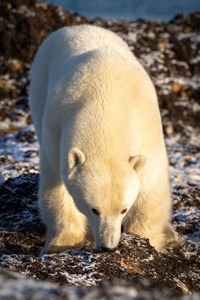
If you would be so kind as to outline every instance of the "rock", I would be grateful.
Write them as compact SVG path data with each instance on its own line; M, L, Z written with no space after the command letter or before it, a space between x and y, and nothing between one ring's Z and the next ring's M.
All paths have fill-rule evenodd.
M9 179L0 186L0 204L1 208L0 219L1 220L0 227L0 266L15 271L25 274L39 280L49 280L56 283L65 283L80 286L90 286L98 284L105 280L109 281L118 278L124 280L129 279L142 278L163 282L179 294L183 293L189 293L193 291L200 291L199 281L200 271L200 264L198 258L200 254L200 243L187 241L173 249L167 249L159 254L150 244L148 240L133 234L122 234L118 250L112 253L100 253L92 248L88 248L68 250L60 254L38 256L44 244L43 236L45 229L40 220L37 208L37 196L38 174L24 174L16 178ZM190 226L190 231L183 231L184 227L179 218L179 210L188 206L196 206L196 203L187 202L193 195L193 189L189 189L187 194L188 200L184 200L180 206L176 206L177 214L173 214L177 229L181 230L185 234L194 232L200 227ZM196 190L196 197L200 197L200 190ZM185 161L190 159L185 157Z
M181 87L179 83L175 82L173 82L172 86L172 90L176 93L178 93L181 89Z
M14 299L27 300L31 299L34 300L53 300L70 299L76 300L81 299L85 300L104 299L138 300L136 299L145 300L153 299L162 300L170 299L183 300L197 300L200 294L195 293L192 295L177 295L177 293L160 283L157 284L153 281L141 278L127 281L123 280L114 280L111 282L103 282L97 287L89 287L85 288L68 286L64 285L60 286L46 281L37 281L35 280L4 269L0 269L0 298L6 300Z
M165 129L166 134L169 135L173 134L174 133L174 129L172 125L168 125Z

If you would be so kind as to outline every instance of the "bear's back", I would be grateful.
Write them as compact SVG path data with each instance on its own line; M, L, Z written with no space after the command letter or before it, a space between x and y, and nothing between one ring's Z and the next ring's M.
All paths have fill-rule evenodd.
M32 77L30 89L30 102L33 120L37 134L40 140L42 127L42 120L44 116L44 111L51 111L58 110L62 112L62 108L58 108L64 104L68 105L77 102L73 99L81 99L87 82L88 90L91 86L95 87L94 93L96 94L95 101L101 103L102 99L106 100L108 97L101 97L101 94L107 95L111 93L109 87L109 91L101 90L101 87L106 88L108 84L107 78L114 86L115 78L120 78L119 88L128 83L128 90L132 89L131 84L129 81L132 76L136 80L140 74L144 82L150 83L150 93L154 94L152 85L146 73L129 49L125 42L117 35L105 29L89 25L81 25L79 26L65 27L58 30L45 39L38 51L32 69ZM127 88L122 88L122 92L117 93L118 87L114 93L119 95L113 96L109 102L114 101L115 103L122 93L121 98L131 98L125 95ZM51 106L47 105L48 100L51 99L52 92L58 93L51 102ZM129 69L137 73L130 74ZM98 98L102 98L100 102Z
M65 27L60 29L50 35L44 42L41 48L45 48L49 50L44 52L48 55L48 61L56 61L57 66L73 56L79 55L85 53L89 51L98 49L105 48L116 51L125 59L130 63L134 63L137 67L141 65L139 63L129 49L126 43L116 34L108 30L96 26L86 25L82 25L78 26Z

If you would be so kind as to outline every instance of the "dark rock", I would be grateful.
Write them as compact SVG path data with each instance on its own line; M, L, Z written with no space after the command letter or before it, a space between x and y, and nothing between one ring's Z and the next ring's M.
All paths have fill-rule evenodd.
M64 285L60 286L46 281L37 281L19 274L2 269L0 269L0 298L6 300L14 299L29 300L29 299L36 300L54 300L75 299L73 300L84 299L90 300L97 299L103 299L146 300L152 299L161 300L171 299L196 300L200 295L196 293L192 295L179 295L174 291L168 288L166 285L145 279L140 278L128 281L122 280L114 280L111 282L101 282L98 287L89 287L85 288L81 287L72 287Z

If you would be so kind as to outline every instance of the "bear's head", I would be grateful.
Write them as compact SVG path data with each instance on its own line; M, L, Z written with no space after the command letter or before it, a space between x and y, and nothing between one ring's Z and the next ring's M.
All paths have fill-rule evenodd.
M80 212L84 214L87 218L90 226L93 232L97 249L104 251L113 251L117 249L120 238L123 220L137 198L139 191L139 182L138 171L143 165L145 160L143 155L139 155L127 157L127 161L113 161L109 159L106 161L101 158L96 157L95 159L88 158L81 150L75 147L70 150L68 154L68 169L63 178L64 181L67 188L74 200L75 204Z

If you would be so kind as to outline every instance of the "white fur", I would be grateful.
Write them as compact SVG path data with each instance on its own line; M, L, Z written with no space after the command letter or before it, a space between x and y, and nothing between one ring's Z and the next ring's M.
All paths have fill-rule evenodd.
M82 25L63 28L50 35L42 44L35 58L33 65L30 92L30 102L33 120L40 144L41 174L39 196L40 209L43 220L47 227L46 242L44 252L58 252L71 247L76 247L94 239L98 248L105 248L112 249L117 247L120 237L122 221L125 230L134 232L150 239L150 243L160 250L171 240L177 238L169 224L171 200L168 179L168 165L156 95L153 85L144 69L132 54L123 40L110 31L90 25ZM93 208L98 211L100 215L94 215ZM125 215L121 213L125 208L129 209Z

